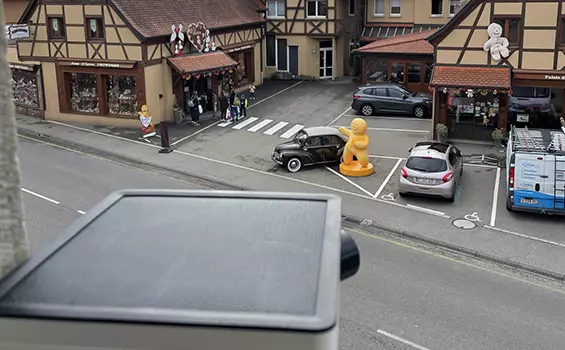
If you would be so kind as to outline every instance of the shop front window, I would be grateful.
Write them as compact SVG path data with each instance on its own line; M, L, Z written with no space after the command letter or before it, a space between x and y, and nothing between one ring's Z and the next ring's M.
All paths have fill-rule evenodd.
M408 63L407 66L407 74L408 72L407 79L408 77L407 82L410 83L420 83L421 81L421 63Z
M12 70L12 78L13 100L14 103L28 107L39 108L39 96L37 84L37 79L35 73L16 70Z
M136 116L138 109L136 79L134 76L122 76L113 75L107 76L106 83L108 110L110 115L119 115Z
M404 78L405 73L404 72L404 63L402 62L395 62L391 64L391 82L396 83L402 83L405 81Z
M240 52L229 54L237 62L237 66L234 68L234 78L236 87L238 87L252 83L252 72L253 68L252 63L252 51L245 52Z
M469 93L472 90L458 89L454 92L450 92L448 98L448 115L451 122L450 135L454 138L464 138L482 140L490 140L492 131L497 127L498 123L500 103L500 96L484 90L480 92L476 91Z
M366 60L364 68L365 80L373 82L384 82L388 81L387 74L387 68L388 64L387 60L367 59Z
M433 70L433 63L426 63L425 66L425 78L424 82L427 84L429 84L430 83Z
M99 113L99 100L97 88L97 76L94 74L74 73L70 73L71 97L70 101L71 103L71 110L75 112L86 113Z

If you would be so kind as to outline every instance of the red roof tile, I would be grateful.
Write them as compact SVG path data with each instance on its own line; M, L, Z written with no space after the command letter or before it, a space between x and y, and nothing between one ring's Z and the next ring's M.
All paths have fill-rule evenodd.
M420 32L411 34L398 36L381 40L377 40L360 48L355 50L356 52L363 53L393 53L416 54L420 54L433 55L434 51L434 47L430 43L426 41L426 37L427 37L436 31L432 30L430 31Z
M172 65L181 73L193 73L202 72L215 69L226 68L236 66L237 62L233 60L230 56L221 51L214 51L216 52L194 54L181 57L169 58L168 61Z
M264 23L264 19L260 17L258 11L264 11L265 7L257 0L193 0L189 1L173 0L162 0L158 1L144 0L110 0L133 27L145 38L164 36L172 34L171 25L182 24L186 30L191 23L202 22L209 30L230 27L234 27L256 23Z
M509 67L496 67L498 68L481 67L447 66L435 65L430 85L434 86L443 87L476 88L510 89L511 85L511 72Z

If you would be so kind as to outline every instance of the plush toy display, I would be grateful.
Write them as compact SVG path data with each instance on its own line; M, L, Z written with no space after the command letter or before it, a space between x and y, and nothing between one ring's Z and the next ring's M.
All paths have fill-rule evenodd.
M491 56L495 61L499 61L501 58L506 58L509 56L509 52L508 48L509 44L508 40L502 36L503 28L497 23L492 23L488 26L487 31L490 39L485 43L483 47L484 51L490 51Z

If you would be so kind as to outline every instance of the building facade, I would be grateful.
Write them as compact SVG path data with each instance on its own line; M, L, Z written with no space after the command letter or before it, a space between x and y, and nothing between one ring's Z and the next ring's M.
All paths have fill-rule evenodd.
M439 122L448 126L450 137L488 140L495 128L507 129L511 125L537 127L559 127L565 83L565 8L562 1L549 1L471 0L449 23L427 39L435 46L435 64L431 84L434 90L434 125Z
M218 93L228 82L232 88L244 88L249 84L262 82L262 62L261 57L265 8L260 2L252 0L235 0L219 8L209 1L199 1L193 7L175 8L176 2L166 0L151 4L133 0L88 0L78 3L59 0L32 0L23 14L20 23L29 25L32 36L16 41L19 63L36 62L40 64L44 89L45 119L105 125L139 126L138 112L143 104L148 106L155 122L173 119L173 107L175 103L185 108L190 95L195 91L202 94ZM185 36L184 47L176 55L170 39L175 25Z

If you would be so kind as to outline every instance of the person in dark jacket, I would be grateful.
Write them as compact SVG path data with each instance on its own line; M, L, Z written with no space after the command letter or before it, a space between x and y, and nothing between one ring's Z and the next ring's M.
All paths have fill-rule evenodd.
M234 104L235 99L236 95L234 90L230 90L230 95L229 100L230 106L233 106Z
M229 107L229 102L227 96L223 93L225 92L221 92L220 99L219 98L220 114L221 120L224 121L228 118L226 118L227 111Z
M189 103L192 120L193 125L198 126L199 124L200 111L199 113L200 100L199 97L196 91L193 94Z
M242 95L241 93L240 101L240 105L241 117L243 118L247 116L246 114L246 110L248 106L248 100L243 93Z

